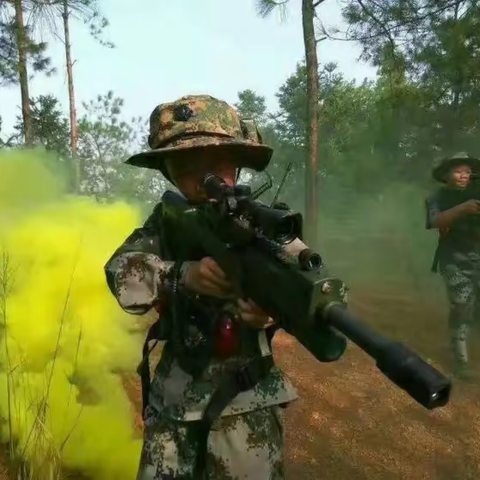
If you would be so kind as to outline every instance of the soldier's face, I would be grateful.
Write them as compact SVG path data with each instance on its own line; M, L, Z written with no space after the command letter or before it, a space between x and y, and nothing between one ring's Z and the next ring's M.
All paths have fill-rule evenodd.
M457 165L451 169L448 180L448 184L453 187L460 188L465 188L469 183L471 178L472 172L471 167L467 165Z
M166 159L166 165L168 172L177 188L193 203L201 203L206 201L207 197L204 189L202 188L201 183L207 173L211 173L220 177L230 186L234 186L236 175L236 169L235 162L228 155L216 156L209 155L202 152L193 154L180 160L172 159Z

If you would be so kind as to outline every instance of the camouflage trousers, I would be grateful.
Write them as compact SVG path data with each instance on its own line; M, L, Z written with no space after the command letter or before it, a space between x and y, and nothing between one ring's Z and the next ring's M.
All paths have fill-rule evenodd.
M467 340L469 328L473 323L480 321L480 252L454 252L447 261L440 263L440 271L446 286L448 298L450 306L449 321L450 343L453 359L456 364L468 364L468 355Z
M209 435L205 480L284 480L282 408L274 406L237 415L222 417L215 421ZM145 425L144 442L137 480L193 480L193 470L196 456L194 422L183 422L175 421L158 412L152 407L148 405L145 415Z

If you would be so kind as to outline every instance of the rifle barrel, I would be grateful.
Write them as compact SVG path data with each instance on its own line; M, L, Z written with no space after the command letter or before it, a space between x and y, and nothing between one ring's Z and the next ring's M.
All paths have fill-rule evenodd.
M398 342L393 342L384 336L375 332L365 325L357 318L340 305L333 305L326 312L326 322L348 338L375 360L380 371L398 386L407 392L410 396L427 409L433 409L443 406L448 403L451 389L451 381L406 346Z

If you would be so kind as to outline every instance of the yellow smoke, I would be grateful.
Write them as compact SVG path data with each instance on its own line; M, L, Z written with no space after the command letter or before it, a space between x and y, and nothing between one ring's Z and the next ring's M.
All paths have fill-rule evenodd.
M106 285L103 266L113 252L140 222L140 212L125 203L100 204L91 199L66 195L62 176L51 171L52 160L42 151L0 153L0 324L0 401L1 433L4 441L15 440L17 455L21 455L40 469L54 469L52 465L60 462L70 468L84 472L95 480L133 480L137 469L142 441L134 436L132 407L116 372L133 370L138 362L141 350L141 337L130 331L134 319L122 312Z

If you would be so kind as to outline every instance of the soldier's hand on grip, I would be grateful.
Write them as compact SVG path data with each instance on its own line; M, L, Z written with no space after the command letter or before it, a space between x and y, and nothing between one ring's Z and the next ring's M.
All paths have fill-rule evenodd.
M480 201L475 199L470 199L462 204L463 210L465 213L470 214L480 214Z
M238 299L238 303L240 316L240 319L245 322L248 326L252 328L263 329L268 327L274 324L273 319L269 316L257 305L251 300L246 300Z
M185 286L189 289L199 294L212 296L222 298L230 296L233 290L232 285L227 279L225 274L216 262L211 257L207 257L197 262L192 262L186 273L185 282Z

